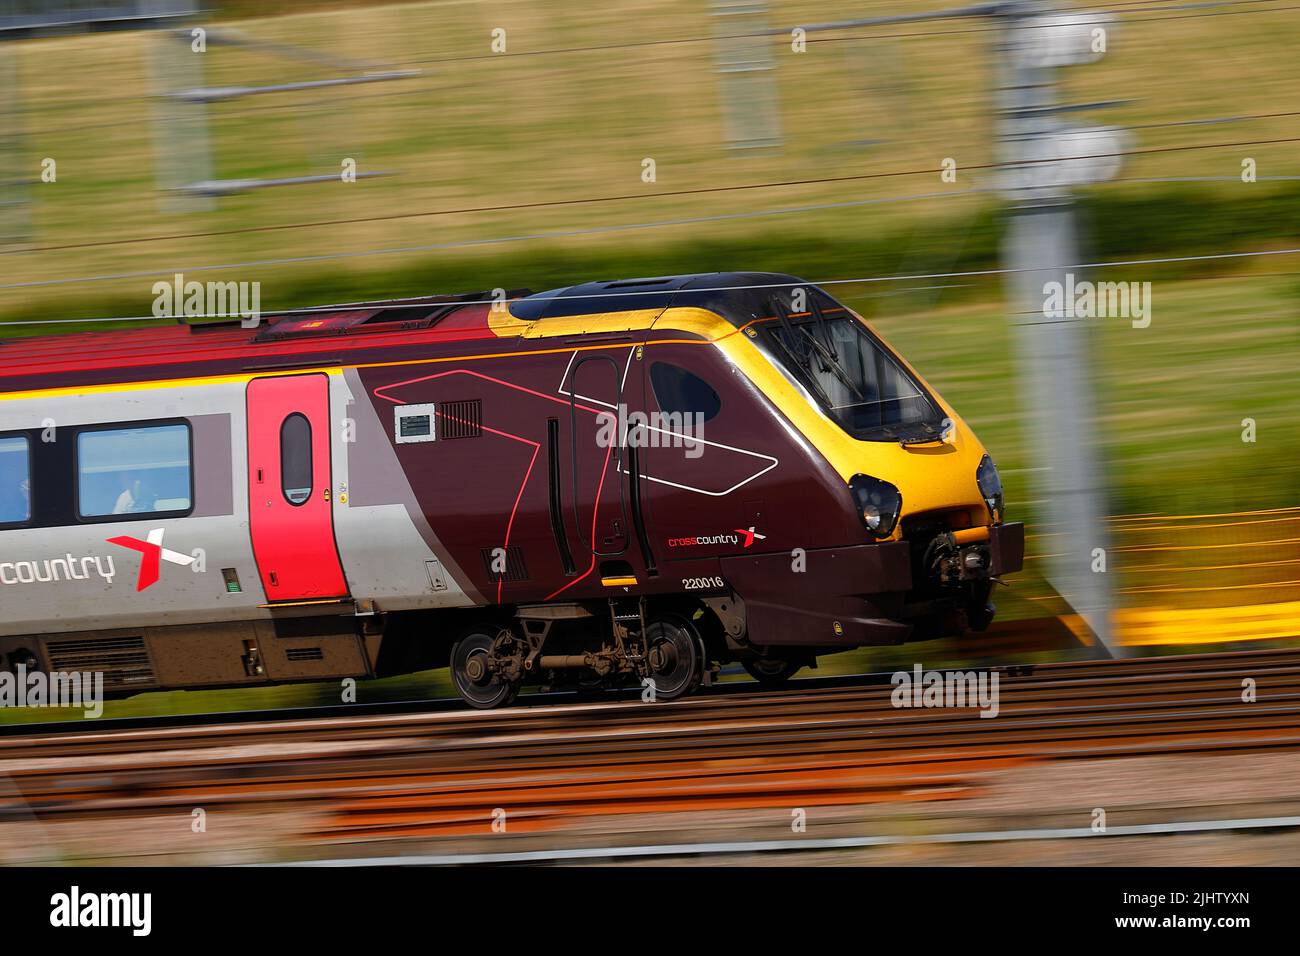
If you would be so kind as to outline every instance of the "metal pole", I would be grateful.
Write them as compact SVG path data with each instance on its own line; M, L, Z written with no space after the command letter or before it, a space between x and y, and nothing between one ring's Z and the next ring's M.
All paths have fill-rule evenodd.
M962 18L989 18L1003 26L996 39L999 140L1003 161L1014 164L1003 187L1012 207L1003 247L1012 329L1023 380L1026 428L1040 496L1046 503L1040 516L1048 553L1046 578L1099 639L1099 652L1114 653L1110 615L1112 600L1107 574L1109 560L1103 473L1092 417L1096 406L1084 319L1045 316L1045 286L1053 281L1068 285L1071 264L1080 262L1071 184L1103 179L1113 174L1115 162L1095 162L1122 151L1105 141L1115 133L1108 129L1072 130L1061 125L1060 115L1114 104L1058 105L1055 74L1057 66L1094 60L1087 46L1071 45L1105 16L1060 10L1045 0L1004 0L994 3L917 13L803 25L807 32Z
M1070 188L1049 172L1058 164L1042 163L1018 169L1023 175L1010 185L1011 211L1003 248L1012 329L1020 365L1030 459L1036 464L1043 522L1048 580L1098 638L1102 651L1114 653L1110 615L1112 604L1107 572L1096 569L1109 566L1106 505L1094 419L1097 407L1092 380L1087 319L1044 316L1045 285L1056 281L1068 285L1069 264L1080 262L1075 208ZM1057 117L1055 66L1034 64L1022 54L1030 17L1045 11L1033 0L1015 0L1001 8L1000 18L1006 27L998 39L999 133L1004 162L1038 160L1055 154L1062 128Z

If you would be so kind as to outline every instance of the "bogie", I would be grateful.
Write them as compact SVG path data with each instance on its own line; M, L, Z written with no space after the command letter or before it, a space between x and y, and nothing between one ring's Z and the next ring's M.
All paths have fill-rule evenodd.
M539 628L535 618L525 618L505 627L485 622L470 626L454 643L448 660L457 694L474 707L489 708L511 704L521 687L531 684L553 690L571 688L587 692L635 686L647 701L675 700L695 692L710 671L710 657L705 640L689 614L674 610L649 610L639 601L636 614L620 614L616 606L604 621L595 613L549 621Z

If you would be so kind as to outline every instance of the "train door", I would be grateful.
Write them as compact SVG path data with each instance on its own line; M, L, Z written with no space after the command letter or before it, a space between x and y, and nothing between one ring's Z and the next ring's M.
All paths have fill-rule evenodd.
M639 464L653 545L660 549L660 562L705 558L760 546L767 533L763 501L749 486L777 465L779 460L767 451L772 441L770 421L759 412L761 397L726 365L713 350L669 345L646 350L644 392L653 438L643 450Z
M318 600L347 596L348 590L334 537L330 450L331 434L327 376L321 373L257 378L248 383L247 400L250 533L255 557L267 598L270 602Z
M625 489L621 469L623 461L621 408L625 408L623 389L625 366L620 353L577 352L568 376L570 435L571 439L567 519L572 519L576 541L573 555L580 570L592 559L598 562L623 557L628 545L628 520Z

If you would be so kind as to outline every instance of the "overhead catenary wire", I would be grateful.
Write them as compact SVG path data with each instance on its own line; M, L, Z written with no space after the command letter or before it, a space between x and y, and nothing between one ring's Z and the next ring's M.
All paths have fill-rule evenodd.
M455 63L602 52L640 48L712 43L722 40L740 40L789 35L790 29L770 29L755 32L631 41L616 43L447 57L430 57L403 61L411 63ZM1157 13L1172 10L1227 6L1270 5L1259 9L1244 11L1224 11L1218 14L1272 12L1296 7L1271 7L1280 0L1213 0L1195 3L1174 3L1168 0L1126 0L1126 2L1089 4L1089 8L1077 11L1050 11L1046 12L1087 14L1095 9L1111 9L1111 15L1124 16L1131 13ZM983 27L903 33L886 33L841 37L807 37L808 44L870 39L927 38L1037 28L1033 26L1000 25L995 27ZM991 4L932 14L876 18L878 24L964 19L980 15L974 11L982 9L990 13L997 7ZM1143 22L1147 20L1183 19L1183 17L1136 17L1125 22ZM806 30L829 29L829 24L796 24ZM847 29L850 25L867 26L866 21L843 21L840 28Z
M1300 247L1140 259L1066 263L1028 268L1000 268L933 273L916 273L897 275L734 285L692 288L690 292L703 292L777 289L812 286L856 285L907 280L982 277L1020 273L1067 269L1095 269L1211 261L1300 254ZM165 317L150 315L53 320L27 320L0 322L0 325L35 325L104 322L158 321ZM264 315L301 315L340 311L349 308L374 307L377 302L351 302L322 306L263 311ZM438 304L437 295L419 297L424 301L380 300L384 308L415 308L430 309ZM618 298L665 295L662 289L639 290L621 288L617 292ZM485 298L474 300L458 300L455 305L500 305L501 299ZM550 297L551 301L592 298L590 293L586 295L558 295ZM186 318L231 318L227 315L197 315Z
M428 63L444 64L615 51L639 48L712 43L722 40L751 39L777 35L784 31L670 38L582 46L456 56L434 56L398 61L397 66ZM1279 12L1300 9L1300 5L1276 6L1282 0L1207 0L1189 3L1174 3L1169 0L1128 0L1118 3L1089 4L1089 9L1077 11L1047 11L1087 13L1093 10L1121 7L1126 9L1111 9L1111 15L1127 17L1132 14L1224 6L1258 6L1254 9L1225 11L1174 17L1132 17L1124 22L1133 23ZM926 38L998 32L1023 28L1013 25L904 33L886 33L850 36L807 37L808 44L848 42L857 40ZM114 103L153 99L153 94L91 98L74 102L68 106L91 108ZM409 95L412 90L391 90L380 93L355 96L356 99ZM929 16L930 20L951 18ZM1162 6L1147 6L1148 2Z
M172 274L176 272L197 272L265 265L281 265L312 261L326 261L334 259L363 258L379 255L425 252L525 241L571 238L645 229L749 219L888 203L955 198L982 193L985 189L969 189L795 206L766 210L756 210L621 224L614 224L545 232L452 241L442 243L364 250L343 253L277 258L238 263L211 264L144 270L67 280L73 282L109 281ZM31 283L15 283L0 285L0 289L62 284L65 280L36 280Z
M133 237L0 250L0 255L18 255L85 248L236 235L253 233L388 221L420 217L491 212L559 205L570 205L600 202L613 202L747 189L774 188L896 176L932 174L939 171L934 169L899 171L772 183L744 184L667 192L601 197L578 197L573 199L440 210L427 210L383 216L260 225L202 232ZM1214 148L1218 146L1264 145L1270 142L1291 142L1284 139L1273 141L1257 141L1235 144L1200 144L1189 147L1161 147L1075 158L1084 159L1129 155L1189 148ZM1164 5L1158 8L1163 10L1213 6L1234 6L1252 4L1274 4L1278 0L1223 0L1219 2ZM1127 3L1093 4L1097 8L1122 7L1117 13L1149 12L1134 5L1146 6L1142 0L1131 0ZM979 164L965 169L988 169L1003 165L1022 166L1035 160L1003 164ZM1271 118L1296 114L1292 113L1259 114L1257 118ZM680 42L713 40L717 37L686 38ZM967 8L954 14L964 16L976 8ZM0 288L26 287L21 284L9 284ZM679 41L640 41L648 44ZM528 55L522 54L490 54L494 56ZM558 51L529 51L533 53L565 52ZM1287 7L1282 9L1300 9L1300 7ZM413 91L399 91L406 95ZM1266 177L1277 180L1283 177Z
M630 193L428 210L422 210L373 216L261 225L211 231L134 237L0 250L0 256L20 255L155 242L210 238L257 233L397 221L438 216L460 215L684 197L709 194L863 181L944 173L942 167L928 167L920 169L895 170L830 177L710 186L666 191ZM1209 149L1282 144L1300 142L1300 136L1273 139L1175 145L1064 157L1014 160L959 166L964 171L981 171L1096 159ZM35 285L98 280L42 280ZM27 283L0 285L0 289L28 287Z
M658 198L749 189L775 188L897 176L933 174L941 170L928 169L889 171L850 176L768 183L735 184L724 186L653 193L643 193L606 197L579 197L571 199L463 209L429 210L375 217L264 225L199 233L163 235L23 248L0 251L1 256L137 243L154 242L302 228L310 228L431 216L531 208L548 206ZM785 214L789 212L841 207L884 201L905 201L969 194L980 189L921 196L806 206L791 210L761 210L740 214L670 220L659 222L624 224L526 236L511 236L393 249L365 250L316 256L294 257L210 266L192 266L180 270L193 272L220 269L361 257L519 241L536 238L553 238L684 224L688 223ZM1231 143L1196 144L1097 154L1066 159L1087 159L1191 149L1232 147L1297 141L1289 138ZM0 285L0 289L27 288L78 282L106 281L117 278L134 278L177 271L173 269L124 273L114 276L95 276L64 279L41 280ZM983 170L1004 167L1021 167L1040 162L1059 162L1058 158L983 164L962 167L967 170ZM1241 0L1240 4L1231 2L1202 4L1184 4L1160 9L1181 9L1194 7L1243 5L1247 3L1273 3L1277 0ZM1135 12L1131 2L1126 4L1102 4L1093 6L1126 7L1121 13ZM1187 181L1192 178L1169 177L1168 182ZM1274 113L1259 116L1270 117L1292 114ZM1196 181L1207 181L1215 177L1205 177ZM1262 177L1280 180L1290 177Z

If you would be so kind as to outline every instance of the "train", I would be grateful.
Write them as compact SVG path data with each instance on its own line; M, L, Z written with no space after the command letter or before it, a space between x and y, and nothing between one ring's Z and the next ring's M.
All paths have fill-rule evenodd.
M478 709L508 705L524 687L587 690L637 685L658 701L685 697L737 662L757 680L776 687L826 654L986 629L993 617L992 587L1023 566L1024 525L1005 520L1002 484L992 458L957 412L862 318L818 286L784 274L732 272L590 282L539 293L505 289L294 310L249 321L219 319L9 339L0 348L0 667L102 674L110 694L390 676L447 667L459 696Z

